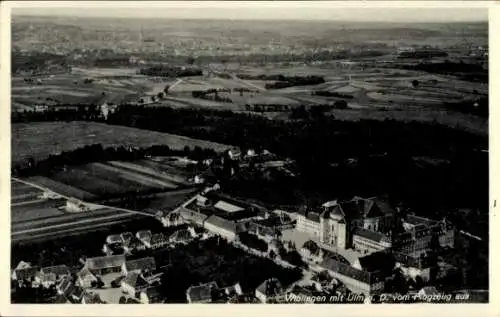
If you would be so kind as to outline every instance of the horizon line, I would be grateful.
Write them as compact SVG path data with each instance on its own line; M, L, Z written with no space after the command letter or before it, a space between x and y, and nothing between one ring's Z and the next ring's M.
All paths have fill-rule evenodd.
M414 23L423 24L446 24L453 23L451 24L462 23L488 23L487 19L454 20L444 21L433 20L421 21L391 21L369 20L357 20L335 19L323 19L291 18L287 17L279 18L228 18L204 17L178 17L174 16L170 17L156 17L134 16L96 16L74 15L68 15L32 14L20 13L22 14L11 13L11 17L23 17L46 18L65 18L72 19L76 18L89 19L131 19L138 20L142 19L159 20L183 20L206 21L287 21L313 22L318 23L333 22L352 23L366 23L389 24L410 24Z

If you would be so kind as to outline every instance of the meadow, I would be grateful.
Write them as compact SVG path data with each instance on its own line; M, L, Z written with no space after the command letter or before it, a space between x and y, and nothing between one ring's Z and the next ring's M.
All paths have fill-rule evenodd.
M183 149L186 145L191 148L198 146L219 151L231 148L229 146L207 141L199 140L177 135L156 132L120 126L112 126L101 123L89 122L38 122L36 123L16 123L11 125L12 141L12 163L19 162L28 158L42 159L47 157L52 154L57 154L63 151L68 151L88 145L100 143L103 147L118 146L127 146L148 147L154 145L167 145L173 149Z

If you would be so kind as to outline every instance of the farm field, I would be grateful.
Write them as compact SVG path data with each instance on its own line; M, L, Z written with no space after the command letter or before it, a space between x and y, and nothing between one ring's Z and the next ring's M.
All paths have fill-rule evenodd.
M51 189L55 192L65 196L74 197L83 200L87 200L92 199L96 196L79 188L68 185L54 180L50 178L42 176L33 176L25 179L34 184Z
M209 148L218 151L223 151L230 148L230 146L176 135L119 126L112 126L100 123L88 122L42 122L29 124L17 123L11 125L12 137L12 162L16 163L31 157L38 159L42 159L52 154L57 154L63 151L69 151L87 145L99 143L104 147L115 146L130 146L148 147L154 145L167 145L173 149L182 149L186 146L192 147L199 146L203 148Z
M11 206L11 218L12 224L28 221L30 223L35 220L40 219L48 218L61 215L65 213L57 208L65 204L65 201L61 200L52 201L46 200L41 200L36 202L19 206Z

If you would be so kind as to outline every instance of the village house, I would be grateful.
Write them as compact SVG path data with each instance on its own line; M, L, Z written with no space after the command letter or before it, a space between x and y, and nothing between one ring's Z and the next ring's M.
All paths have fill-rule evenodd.
M143 273L156 270L156 266L155 259L152 257L144 257L146 258L142 258L134 260L130 260L125 262L122 267L122 274L127 275L134 272L137 273Z
M121 244L122 242L121 236L118 234L115 234L107 236L106 240L106 244L113 245Z
M228 150L228 157L232 160L238 160L240 159L242 155L241 150L237 148L233 148L233 149Z
M36 276L36 281L40 286L40 284L47 288L57 283L63 278L71 275L69 268L65 265L56 265L58 266L45 267L41 269Z
M137 251L142 251L146 249L146 247L141 241L134 237L122 246L125 253L130 255Z
M73 198L67 200L65 209L69 212L76 212L76 213L80 212L84 212L89 210L89 208L81 201L77 199Z
M162 223L165 227L173 227L178 226L184 223L184 220L179 212L175 211L171 211L173 212L166 213L165 215L161 214L160 219Z
M94 274L85 266L77 273L77 284L82 287L84 288L88 288L92 287L95 282L96 284L98 280Z
M157 234L153 234L149 242L145 241L145 243L144 243L146 247L152 249L156 249L164 247L170 243L163 233L155 233Z
M38 267L32 267L30 263L25 262L21 261L18 265L13 271L11 276L12 280L17 281L19 286L36 286L36 276L38 272ZM25 283L28 283L28 285L25 285Z
M279 280L275 278L272 278L265 281L256 288L255 293L255 297L262 303L269 303L273 302L279 298L284 294L284 290Z
M127 275L127 277L122 280L121 283L121 288L123 292L128 294L134 297L138 297L139 293L145 290L149 287L149 283L143 278L142 274L135 272L131 272L131 273Z
M169 240L170 243L175 243L186 244L190 242L195 237L190 230L186 229L182 229L177 231L170 235Z
M140 292L140 294L139 298L141 303L143 304L147 304L162 303L165 299L164 295L162 294L162 290L161 286L152 286Z
M102 275L115 272L121 272L122 267L125 262L125 255L112 255L110 256L106 256L90 258L86 259L85 266L92 274L97 275Z
M110 244L104 243L103 246L102 250L104 254L108 256L113 255L122 254L124 253L124 249L122 245L120 244Z
M135 237L145 245L151 241L152 234L150 230L142 230L137 232Z
M189 287L186 291L186 296L188 303L208 303L212 302L212 292L218 289L218 286L216 282L211 282L203 284L197 286L193 286Z
M120 234L120 239L121 237L122 242L124 245L129 243L134 237L132 233L129 232L125 232Z
M64 277L56 286L56 290L59 295L62 295L66 297L70 295L72 293L73 289L75 286L72 281L70 277Z

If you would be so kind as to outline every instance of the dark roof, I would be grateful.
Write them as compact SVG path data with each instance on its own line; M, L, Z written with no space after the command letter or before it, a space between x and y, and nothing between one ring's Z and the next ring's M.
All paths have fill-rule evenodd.
M38 271L38 267L29 267L27 268L26 268L15 270L17 280L30 279L34 277L35 277Z
M119 236L121 237L123 241L125 241L133 239L133 237L132 233L128 232L124 232L126 233L123 233Z
M216 282L212 281L212 282L207 283L197 286L192 286L188 288L186 292L192 302L204 301L209 300L212 298L212 290L218 289L218 286Z
M192 239L192 237L190 231L186 229L182 229L173 233L169 238L170 240L181 241L188 241Z
M141 259L131 260L126 262L126 267L128 271L139 270L152 270L156 269L156 265L155 260L153 257L146 257Z
M305 217L309 220L320 223L320 213L314 212L307 212L305 215Z
M151 238L150 243L152 245L159 243L167 242L168 240L163 233L156 233L158 234L153 234Z
M84 293L84 289L80 287L74 287L73 290L70 295L75 298L79 299L83 298Z
M121 266L125 261L125 256L123 255L113 255L109 256L104 256L100 257L88 258L86 261L86 266L87 266L89 270L97 270L101 269Z
M237 231L237 224L234 222L215 215L213 215L208 218L207 219L205 223L210 224L219 228L227 230L236 233Z
M378 243L384 241L390 241L388 237L385 235L381 233L369 230L362 228L356 228L354 232L354 235L358 235L359 236Z
M70 274L70 272L69 268L65 265L59 265L55 266L45 267L41 269L41 273L44 274L54 274L59 276L68 275Z
M142 292L148 297L149 301L155 302L159 302L162 301L164 296L163 297L162 287L160 286L152 286L154 287L149 287L145 290Z
M359 262L363 270L369 272L386 271L390 271L394 268L395 262L394 256L388 253L384 252L376 252L369 255L359 258Z
M282 292L283 290L282 286L280 282L277 278L271 278L265 281L257 287L257 291L268 296L273 296L278 294Z
M390 205L386 202L378 198L363 198L357 196L350 200L342 202L333 206L324 208L330 214L337 214L349 219L356 219L368 217L377 217L392 214L395 212ZM325 218L328 214L326 213L324 214Z
M404 221L408 223L416 226L420 225L424 227L425 227L437 224L437 221L431 219L420 217L413 215L407 215L404 220Z

